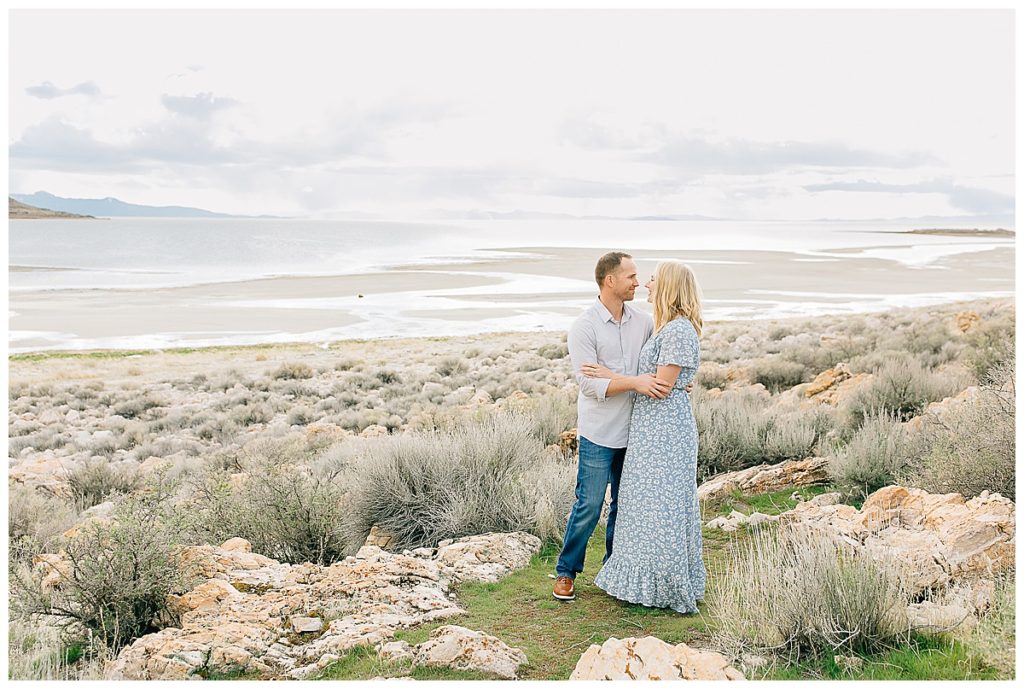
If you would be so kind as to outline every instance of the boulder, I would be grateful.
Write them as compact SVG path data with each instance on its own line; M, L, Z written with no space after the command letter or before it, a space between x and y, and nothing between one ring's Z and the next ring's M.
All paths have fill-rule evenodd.
M417 646L415 652L414 663L419 666L441 666L461 670L485 672L507 679L515 679L519 666L527 662L527 657L522 650L510 647L497 638L484 633L453 625L446 625L432 631L429 640Z
M610 638L601 645L592 644L579 660L571 676L570 680L619 680L623 679L644 680L744 680L743 674L731 665L726 657L716 652L695 649L681 643L674 646L652 636L622 639Z
M976 403L980 390L979 386L970 386L956 395L949 397L937 402L930 403L920 415L912 418L903 424L904 428L911 432L918 432L922 430L930 423L944 420L949 414L963 405Z
M383 549L387 549L397 543L397 539L390 533L382 530L374 524L371 528L364 545L377 547Z
M534 554L540 551L541 541L535 536L522 532L511 533L489 533L452 540L441 541L433 558L457 581L473 581L494 582L514 570L528 566Z
M918 489L899 486L887 486L869 495L860 510L848 505L802 503L780 516L781 523L811 529L839 542L869 554L877 560L894 567L912 593L941 588L953 583L987 578L1014 567L1015 527L1015 505L1010 499L987 491L967 501L958 493L934 494Z
M385 662L413 661L415 655L415 651L411 645L405 641L395 641L382 644L378 650L378 657Z
M711 501L722 498L737 490L747 495L754 495L778 491L791 487L813 485L828 482L826 469L828 458L812 457L800 460L788 460L778 464L764 464L734 472L730 472L711 477L698 487L698 499Z
M374 438L388 435L388 431L386 427L376 424L372 424L363 429L359 434L359 437L366 438Z
M804 389L803 394L808 398L818 395L852 377L847 364L841 363L832 368L825 370L817 375L813 381Z
M970 311L963 311L955 314L954 319L957 330L961 333L965 334L975 327L981 322L981 318L976 312Z

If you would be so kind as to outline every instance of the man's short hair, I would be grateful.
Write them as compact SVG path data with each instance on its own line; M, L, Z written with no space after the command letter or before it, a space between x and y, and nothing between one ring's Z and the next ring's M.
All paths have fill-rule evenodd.
M614 272L619 266L624 258L631 258L633 257L625 252L608 252L598 260L595 270L595 275L596 281L599 287L603 286L603 282L606 276Z

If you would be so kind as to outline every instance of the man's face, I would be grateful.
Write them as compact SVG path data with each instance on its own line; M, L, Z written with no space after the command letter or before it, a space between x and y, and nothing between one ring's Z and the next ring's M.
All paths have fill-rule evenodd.
M637 267L634 261L628 258L623 258L618 267L610 276L611 280L611 288L614 295L623 301L630 301L634 299L634 293L639 284L637 277Z

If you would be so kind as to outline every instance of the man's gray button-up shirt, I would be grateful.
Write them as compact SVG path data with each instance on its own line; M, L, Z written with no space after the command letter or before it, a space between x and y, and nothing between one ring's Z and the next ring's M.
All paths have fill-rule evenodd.
M588 378L579 371L584 363L595 363L605 366L614 372L628 376L637 376L641 348L653 332L653 318L628 303L624 304L621 322L614 321L611 314L598 298L594 304L578 317L569 330L568 349L574 373L579 384L578 409L578 434L596 444L611 448L621 448L627 445L630 418L635 393L629 392L607 397L606 392L611 380Z

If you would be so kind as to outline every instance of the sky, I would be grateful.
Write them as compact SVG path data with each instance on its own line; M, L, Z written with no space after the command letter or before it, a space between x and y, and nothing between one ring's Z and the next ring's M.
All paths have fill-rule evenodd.
M520 211L625 217L672 214L759 220L906 218L929 216L1012 220L1014 205L1014 18L1011 10L691 10L443 10L263 10L15 10L9 14L9 183L11 193L46 192L76 198L114 197L136 204L193 206L226 213L323 217L429 218L475 211Z

